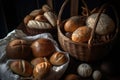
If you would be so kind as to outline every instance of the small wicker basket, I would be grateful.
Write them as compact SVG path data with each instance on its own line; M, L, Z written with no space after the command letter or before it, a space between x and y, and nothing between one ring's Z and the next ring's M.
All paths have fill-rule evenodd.
M28 27L27 26L24 22L23 20L18 26L17 28L21 30L28 35L31 35L29 36L33 35L32 36L35 35L43 33L51 33L53 37L54 35L56 37L55 33L57 33L57 27L55 26L53 27L52 25L52 28L46 29L38 29L32 28L32 29ZM46 3L53 11L55 13L53 6L54 4L53 5L53 0L46 0ZM38 7L39 10L39 4L37 5ZM37 9L36 8L36 10L37 10Z
M111 6L113 11L115 15L116 20L115 23L116 21L115 25L116 27L113 33L112 32L112 36L111 38L109 34L109 38L110 37L106 42L96 43L93 41L95 36L95 30L100 16L104 9L108 7L108 4L103 5L100 9L100 11L95 23L94 28L92 31L91 36L88 42L89 43L81 43L72 41L71 39L65 36L65 32L63 27L65 22L67 21L65 20L61 21L61 16L66 4L68 3L68 0L65 0L62 6L61 7L58 17L57 27L58 31L58 40L62 49L68 52L69 52L70 55L76 59L82 61L91 62L99 60L106 56L112 49L112 47L113 47L118 35L119 30L118 26L119 26L118 22L119 24L118 17L116 11L113 6L109 5L110 6Z

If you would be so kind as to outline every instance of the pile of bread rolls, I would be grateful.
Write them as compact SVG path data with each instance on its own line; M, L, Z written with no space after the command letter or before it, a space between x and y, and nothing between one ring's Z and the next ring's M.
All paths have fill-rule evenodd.
M42 29L48 29L55 28L57 23L57 16L54 11L53 11L51 7L50 7L46 4L45 4L41 7L43 8L37 9L36 9L32 11L27 15L26 16L24 19L24 23L26 26L26 28L30 30L31 28L34 32L34 29L39 29L37 30Z
M88 42L89 39L94 28L95 23L98 15L100 13L95 12L97 13L94 13L86 17L87 16L73 16L71 17L65 22L64 27L65 35L73 41L76 42L84 43ZM110 38L109 34L110 35L114 32L115 28L115 24L111 17L108 15L104 13L102 13L99 19L96 27L95 32L94 34L97 35L93 38L95 38L96 42L103 42L110 39Z
M64 52L57 51L54 44L50 39L44 38L39 38L39 39L32 41L33 42L21 39L15 39L9 42L6 47L6 55L8 59L13 59L13 60L10 64L9 66L13 73L14 73L23 77L31 77L35 80L39 80L43 79L49 75L51 70L52 70L53 65L54 66L60 66L64 64L68 61L68 59Z

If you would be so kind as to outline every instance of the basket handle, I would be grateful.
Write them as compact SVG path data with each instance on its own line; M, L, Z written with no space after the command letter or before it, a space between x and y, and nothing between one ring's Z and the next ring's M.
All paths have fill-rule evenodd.
M106 4L102 5L100 9L97 17L95 22L94 27L91 33L90 39L88 41L88 48L91 48L93 44L93 40L95 35L95 31L99 20L100 16L103 12L103 11L109 7L110 5L114 11L115 16L117 24L118 27L119 25L119 20L117 16L118 16L117 13L115 9L112 5L109 4L111 3L104 3Z
M60 9L60 11L58 15L57 26L59 26L61 22L61 17L64 9L69 0L65 0Z

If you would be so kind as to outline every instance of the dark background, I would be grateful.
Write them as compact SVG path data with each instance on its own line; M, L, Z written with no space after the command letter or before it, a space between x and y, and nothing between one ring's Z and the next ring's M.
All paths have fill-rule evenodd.
M8 33L14 29L18 27L18 26L22 21L27 14L28 14L33 10L39 8L44 4L46 3L46 0L0 0L0 38L4 38L7 34ZM104 59L106 61L110 60L110 64L108 64L114 66L112 71L116 71L118 72L114 72L115 74L119 73L120 75L120 67L119 60L120 60L119 56L120 50L119 51L120 44L118 44L117 43L116 48L115 46L112 52L111 52L109 56ZM74 71L80 62L71 57L71 60L70 65L65 73L61 79L62 80L63 80L63 78L67 75L65 74L74 73L76 72ZM97 6L107 2L111 0L109 0L85 0L87 3L89 8L91 9ZM58 14L61 6L64 0L53 0L53 6L56 13ZM111 1L113 6L114 5L115 8L118 13L118 18L120 18L120 13L119 6L120 8L119 0L112 0ZM69 13L70 10L68 6L67 6L64 11L64 13L62 17L63 19L69 17L70 14ZM113 78L111 77L108 79L101 79L104 80L120 80L120 77L119 74L117 78ZM97 63L93 63L93 65L97 65ZM79 3L81 4L80 6L83 4ZM119 39L118 42L119 43ZM87 78L86 80L88 80ZM81 9L80 10L81 12Z
M0 38L1 38L5 37L7 33L8 33L14 29L18 26L25 16L33 10L39 8L44 4L46 3L46 0L0 0ZM85 0L87 3L89 8L91 8L91 9L96 6L104 3L110 1L110 0ZM58 14L59 12L60 7L64 0L53 0L53 4L55 12ZM114 4L116 8L119 12L118 8L119 10L118 6L119 8L119 2L116 0L111 0L112 2L113 6ZM67 17L69 14L69 8L65 10L64 13L64 17Z

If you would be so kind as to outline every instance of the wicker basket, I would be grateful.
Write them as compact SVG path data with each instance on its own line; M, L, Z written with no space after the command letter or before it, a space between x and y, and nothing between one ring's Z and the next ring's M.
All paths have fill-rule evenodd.
M119 23L117 14L113 6L109 5L110 6L111 6L113 11L114 11L116 18L115 16L116 20L116 28L112 35L112 37L108 38L110 39L105 42L98 43L94 43L93 38L94 40L95 33L95 29L100 16L104 9L105 8L107 7L107 4L103 5L100 10L98 17L97 17L95 25L93 30L92 31L91 36L88 42L89 43L81 43L72 41L70 38L66 37L64 32L65 32L63 28L64 24L67 21L65 20L61 21L61 17L63 10L65 6L68 2L68 0L65 0L62 6L61 7L58 17L57 27L58 31L58 40L62 49L68 52L70 52L68 53L76 59L82 61L92 62L95 61L102 59L112 50L112 46L113 47L118 35L119 30L118 28L119 24L117 23Z
M56 37L55 33L57 33L57 26L54 26L54 28L51 24L52 28L46 29L40 29L30 28L26 26L28 25L24 24L24 21L23 21L18 25L18 29L20 29L28 35L33 35L31 36L43 33L51 33L53 37L54 35ZM53 0L46 0L46 4L51 8L52 8L53 12L55 13L53 6L54 4L53 5ZM37 5L38 7L39 10L39 5ZM36 10L37 10L37 9L36 8Z

